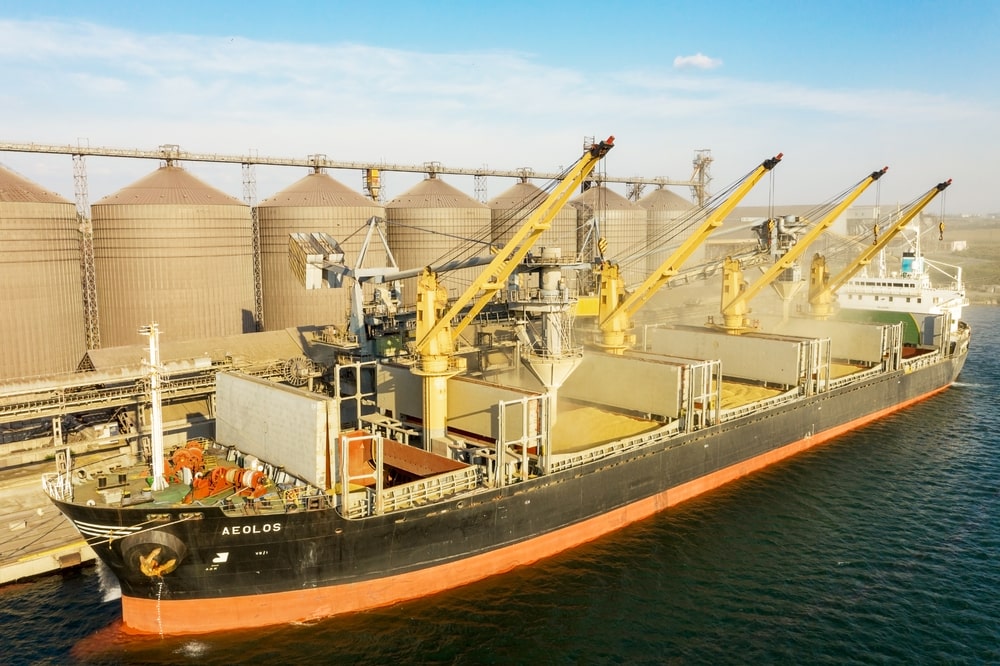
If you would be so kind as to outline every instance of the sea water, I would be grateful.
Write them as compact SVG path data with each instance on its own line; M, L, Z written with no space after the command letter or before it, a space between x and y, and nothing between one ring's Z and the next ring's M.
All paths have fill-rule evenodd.
M98 569L91 567L0 590L0 663L378 664L403 663L455 664L1000 663L1000 356L1000 308L967 308L965 318L973 328L972 351L959 381L948 391L871 425L570 552L488 580L422 600L375 611L304 624L193 637L124 639L109 630L121 613L118 600L105 601Z

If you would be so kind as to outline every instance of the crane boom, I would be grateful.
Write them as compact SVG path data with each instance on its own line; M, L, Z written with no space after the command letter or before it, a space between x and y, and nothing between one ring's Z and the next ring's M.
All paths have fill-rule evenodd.
M764 161L741 181L733 191L667 259L636 289L626 298L624 284L618 266L609 262L603 262L599 269L601 277L600 296L598 307L599 344L611 353L622 354L627 347L626 332L631 326L631 318L657 291L679 272L681 266L723 221L758 182L781 161L783 154L779 154Z
M836 205L792 246L785 254L780 257L750 286L743 288L743 277L739 262L726 261L724 265L722 311L723 322L720 327L732 334L739 334L752 328L747 321L746 315L750 312L749 301L770 284L784 271L793 267L798 259L821 234L873 183L888 171L888 166L873 172L863 179ZM733 297L727 299L731 292Z
M815 255L810 272L809 302L811 315L824 318L832 315L836 291L876 257L903 228L941 192L949 186L953 180L949 179L936 185L907 209L905 213L883 231L881 237L877 237L877 225L876 229L876 238L871 246L869 246L834 277L830 279L826 269L825 259L819 254Z
M423 377L422 400L425 445L447 452L443 441L447 427L447 380L463 369L465 359L454 356L455 343L458 337L482 309L497 293L543 232L551 227L551 223L576 189L590 174L596 165L613 147L615 139L612 135L605 141L591 144L577 162L567 170L543 203L534 210L468 289L448 307L447 294L432 270L426 268L417 280L416 349L420 359L411 372ZM452 322L470 302L471 306L459 322L453 326Z
M426 348L430 340L450 324L466 306L475 299L473 305L461 320L451 328L451 336L456 339L482 309L504 285L506 280L523 259L542 233L550 228L554 218L562 209L575 190L590 174L599 160L605 156L614 145L614 137L610 136L606 141L592 144L574 166L570 168L545 200L526 220L463 294L453 302L449 310L442 316L422 335L418 335L417 349L422 350Z

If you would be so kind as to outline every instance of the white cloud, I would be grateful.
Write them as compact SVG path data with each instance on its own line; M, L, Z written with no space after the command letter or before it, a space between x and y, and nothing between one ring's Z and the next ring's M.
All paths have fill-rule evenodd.
M103 76L86 72L81 72L69 78L75 86L81 89L87 89L102 94L119 94L128 92L128 85L122 78Z
M700 52L694 55L674 57L673 65L675 69L701 69L705 70L714 69L722 66L722 59L714 58L705 55Z
M609 175L669 176L683 181L690 175L692 150L713 149L715 184L720 190L774 152L785 151L789 198L798 203L822 199L855 176L888 162L894 180L906 159L921 178L899 186L907 199L943 177L956 177L952 197L992 198L991 168L976 161L975 151L990 159L988 147L1000 144L998 110L974 99L947 97L936 90L834 89L775 81L700 76L671 70L599 70L590 62L577 68L553 66L521 53L501 51L427 53L352 43L302 44L223 37L135 33L89 24L0 20L0 66L6 84L0 94L1 141L149 149L172 142L191 152L301 157L321 152L333 160L413 165L436 160L448 167L512 169L524 166L552 172L576 159L583 135L617 135L617 148L604 160ZM90 159L92 200L109 193L154 168L149 162ZM32 179L49 177L37 169L38 159L0 152L0 160ZM261 198L296 179L285 170L259 170ZM220 166L226 182L210 181L240 197L240 169ZM61 183L38 182L65 195L73 194L69 157L63 159L66 172ZM385 173L386 192L391 198L403 190L404 174ZM693 68L717 62L700 54L677 60ZM490 180L490 195L507 188L506 182ZM457 176L449 179L468 192L474 187ZM336 175L355 187L354 173Z

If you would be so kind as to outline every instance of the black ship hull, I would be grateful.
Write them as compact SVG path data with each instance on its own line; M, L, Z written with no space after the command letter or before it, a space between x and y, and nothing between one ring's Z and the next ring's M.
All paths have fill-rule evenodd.
M114 534L93 544L94 550L121 580L124 626L139 632L184 634L300 621L371 608L431 594L510 570L584 543L929 397L947 388L956 378L966 357L964 351L928 364L877 374L826 392L796 400L689 433L666 435L642 447L500 488L482 489L420 507L357 519L345 518L338 509L325 507L288 513L234 516L217 507L105 507L54 500L85 535ZM158 564L170 562L173 568L166 575L149 575L147 559L155 549Z

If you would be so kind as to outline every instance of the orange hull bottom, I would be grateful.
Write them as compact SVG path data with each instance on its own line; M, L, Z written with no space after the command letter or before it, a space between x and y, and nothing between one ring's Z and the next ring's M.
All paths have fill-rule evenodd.
M305 621L384 606L429 595L487 578L542 559L592 540L794 455L943 391L948 386L830 429L612 511L520 543L431 568L374 580L326 587L250 596L176 601L160 601L122 596L124 631L142 633L181 634L206 633Z

